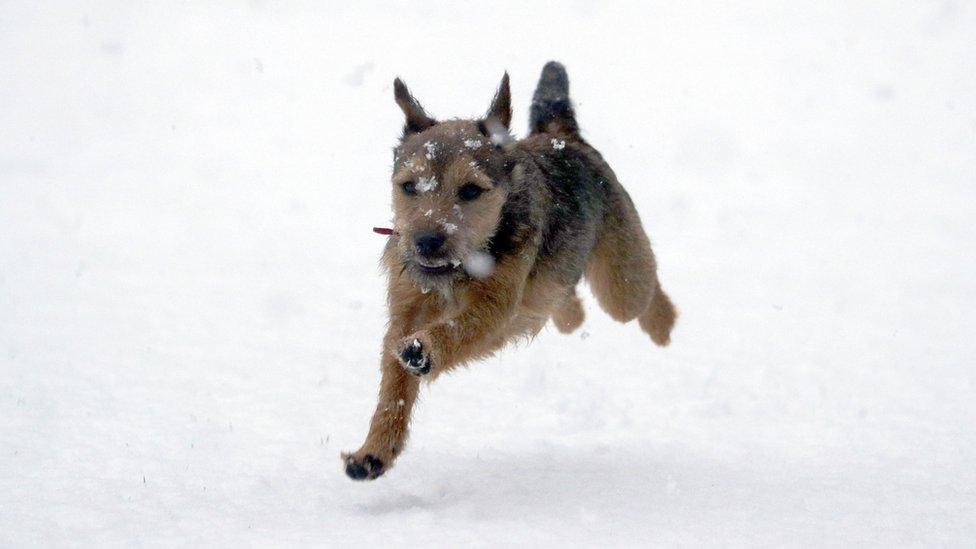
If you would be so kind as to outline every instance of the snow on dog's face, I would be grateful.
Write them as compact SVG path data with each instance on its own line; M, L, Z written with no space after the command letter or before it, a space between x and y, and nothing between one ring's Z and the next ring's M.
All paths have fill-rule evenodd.
M394 228L398 234L396 245L404 268L424 290L446 288L456 279L465 275L482 278L491 275L493 264L488 247L498 228L508 193L507 181L511 164L506 157L513 141L508 132L511 115L509 83L506 73L485 117L482 121L454 120L439 123L428 115L399 79L394 82L395 100L405 114L404 135L394 153L394 168L392 177Z
M421 286L428 289L443 284L448 284L463 273L478 277L486 276L487 247L498 226L507 196L507 187L494 180L490 175L502 160L503 153L479 132L477 123L468 121L449 121L408 136L397 149L392 182L394 225L399 237L397 243L399 253L405 267Z

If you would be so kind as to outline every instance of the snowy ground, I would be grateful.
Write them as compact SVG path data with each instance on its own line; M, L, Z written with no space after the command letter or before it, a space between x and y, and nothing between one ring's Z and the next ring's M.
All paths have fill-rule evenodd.
M845 2L637 5L500 5L303 6L266 3L92 4L3 2L0 27L0 546L215 545L481 546L486 545L972 546L976 536L976 5L950 2ZM505 68L512 76L517 128L524 128L530 94L543 62L554 57L567 64L585 135L602 150L632 194L656 245L662 280L683 314L670 349L655 349L636 326L611 323L589 300L585 331L566 337L549 328L533 343L439 381L424 391L409 448L395 469L373 484L353 483L342 474L338 454L361 443L374 402L384 310L377 260L384 239L368 230L389 220L389 154L401 122L390 87L398 73L433 113L444 116L481 114Z

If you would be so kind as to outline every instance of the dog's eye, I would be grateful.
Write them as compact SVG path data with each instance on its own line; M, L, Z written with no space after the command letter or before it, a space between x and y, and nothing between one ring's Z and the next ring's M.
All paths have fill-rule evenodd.
M416 183L413 181L408 181L401 184L401 189L402 187L404 193L412 196L417 194Z
M464 201L470 201L476 199L484 192L483 188L473 183L468 183L461 187L458 191L459 198Z

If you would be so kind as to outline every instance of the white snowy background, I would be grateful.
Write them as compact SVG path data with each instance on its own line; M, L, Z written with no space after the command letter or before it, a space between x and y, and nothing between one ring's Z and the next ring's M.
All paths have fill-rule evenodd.
M973 546L976 535L976 6L972 2L833 2L514 3L42 2L0 2L0 546L539 546ZM338 454L361 444L374 403L385 311L378 257L384 239L369 230L390 220L388 169L402 119L392 100L392 78L400 74L431 112L442 117L482 114L504 70L512 75L516 130L523 135L531 93L544 61L565 63L585 136L602 151L632 195L655 244L662 279L682 314L670 348L656 349L635 325L614 324L587 298L588 319L580 332L564 337L549 326L532 345L512 349L424 388L409 447L394 469L374 483L354 483L343 475Z

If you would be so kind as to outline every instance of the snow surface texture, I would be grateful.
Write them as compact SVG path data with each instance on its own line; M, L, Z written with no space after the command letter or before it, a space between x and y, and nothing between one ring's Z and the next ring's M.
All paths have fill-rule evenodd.
M472 546L517 544L714 546L972 546L976 531L976 10L971 3L836 2L640 6L623 4L374 6L219 3L4 3L0 28L0 546ZM512 349L424 389L408 449L394 469L372 484L345 478L338 455L361 444L374 405L385 302L377 262L384 239L369 230L388 221L390 149L403 123L390 87L398 73L435 116L483 114L504 69L512 74L515 133L524 134L531 92L545 60L567 64L582 128L627 185L654 241L664 285L682 312L671 348L657 350L637 326L611 322L582 290L589 317L580 332L567 337L548 327L530 346Z

